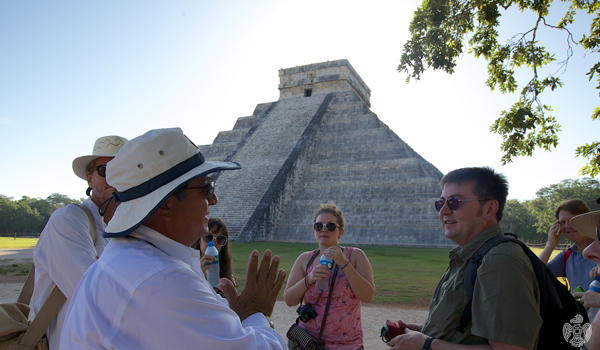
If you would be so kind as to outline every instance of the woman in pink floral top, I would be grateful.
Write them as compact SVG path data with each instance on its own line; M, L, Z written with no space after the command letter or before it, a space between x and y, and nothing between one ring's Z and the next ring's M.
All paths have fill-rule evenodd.
M363 349L363 334L361 320L360 302L370 302L375 294L375 289L372 270L369 260L361 249L348 247L342 249L337 244L344 233L345 221L341 210L334 204L322 205L313 216L313 231L320 249L301 254L297 259L289 275L284 295L285 302L289 307L298 305L304 297L304 303L311 303L317 313L317 317L304 323L300 321L299 326L308 332L314 338L318 340L329 290L322 292L315 288L315 282L328 277L330 273L326 266L319 265L320 255L324 254L332 259L335 263L331 273L335 270L335 265L339 266L323 335L325 349L345 349L354 350ZM306 268L311 258L314 254L318 254L310 266ZM289 341L288 348L292 349Z

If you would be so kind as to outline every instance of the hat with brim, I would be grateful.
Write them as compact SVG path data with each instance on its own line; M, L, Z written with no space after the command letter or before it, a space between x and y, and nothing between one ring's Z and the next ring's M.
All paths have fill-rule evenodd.
M191 181L204 175L219 171L241 169L241 164L233 162L206 161L204 156L198 149L183 133L179 128L151 130L143 135L129 141L107 165L107 183L116 188L119 193L113 195L120 203L102 236L107 237L120 237L128 235L144 223L171 195Z
M114 157L118 152L122 146L128 142L128 139L118 136L111 135L98 138L95 143L91 155L81 156L74 159L72 166L74 172L78 177L87 181L86 173L87 167L91 162L98 158L107 157Z
M571 226L577 230L580 233L593 239L598 239L596 232L600 219L600 211L594 211L573 217L570 221Z

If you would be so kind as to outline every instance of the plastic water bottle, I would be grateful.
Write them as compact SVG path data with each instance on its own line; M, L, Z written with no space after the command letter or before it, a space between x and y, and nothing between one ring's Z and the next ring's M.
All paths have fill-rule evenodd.
M205 252L206 255L213 256L214 260L209 268L206 272L207 276L207 280L212 287L216 287L219 283L220 279L220 274L218 250L217 250L212 241L210 241L207 248Z
M321 291L325 291L328 289L329 285L330 275L328 277L323 279L316 282L316 289ZM331 271L332 266L333 262L332 259L323 254L320 259L320 265L326 265L329 270L330 273Z
M592 282L590 284L589 289L594 291L595 292L600 293L600 277L598 276L596 276Z

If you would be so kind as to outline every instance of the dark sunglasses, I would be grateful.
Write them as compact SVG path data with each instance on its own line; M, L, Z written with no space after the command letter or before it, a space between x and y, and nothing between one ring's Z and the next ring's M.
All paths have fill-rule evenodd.
M445 203L449 209L452 210L456 210L459 208L460 202L471 201L486 201L486 199L466 199L450 198L446 200L441 200L435 201L435 207L438 212L442 209Z
M106 165L104 164L105 165L100 165L95 167L90 170L90 173L93 173L94 170L97 170L99 176L104 177L106 177Z
M210 200L214 195L214 190L215 186L213 182L211 181L208 185L200 187L185 187L182 189L201 189L205 190L205 195L206 199Z
M219 235L215 237L214 236L214 241L217 245L221 246L225 246L227 242L227 237L223 235ZM203 237L202 237L202 238L205 243L207 243L211 241L213 241L213 236L211 233Z
M324 224L320 222L316 222L313 226L314 230L318 232L322 230L323 230L324 225L329 232L331 232L335 231L338 226L336 223L330 223Z

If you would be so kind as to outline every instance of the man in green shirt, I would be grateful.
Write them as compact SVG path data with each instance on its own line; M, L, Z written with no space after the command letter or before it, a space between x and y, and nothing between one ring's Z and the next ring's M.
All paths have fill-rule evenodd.
M535 349L542 320L539 313L539 290L531 263L520 246L513 244L501 244L491 249L484 257L478 271L474 289L472 305L472 320L462 333L455 329L468 299L464 289L464 275L467 264L479 247L492 237L503 234L499 224L508 193L508 184L504 176L487 167L457 169L445 175L440 182L442 194L435 204L445 236L458 245L450 254L449 267L436 288L432 298L427 319L423 325L399 323L407 332L395 338L388 343L393 350L398 349Z

